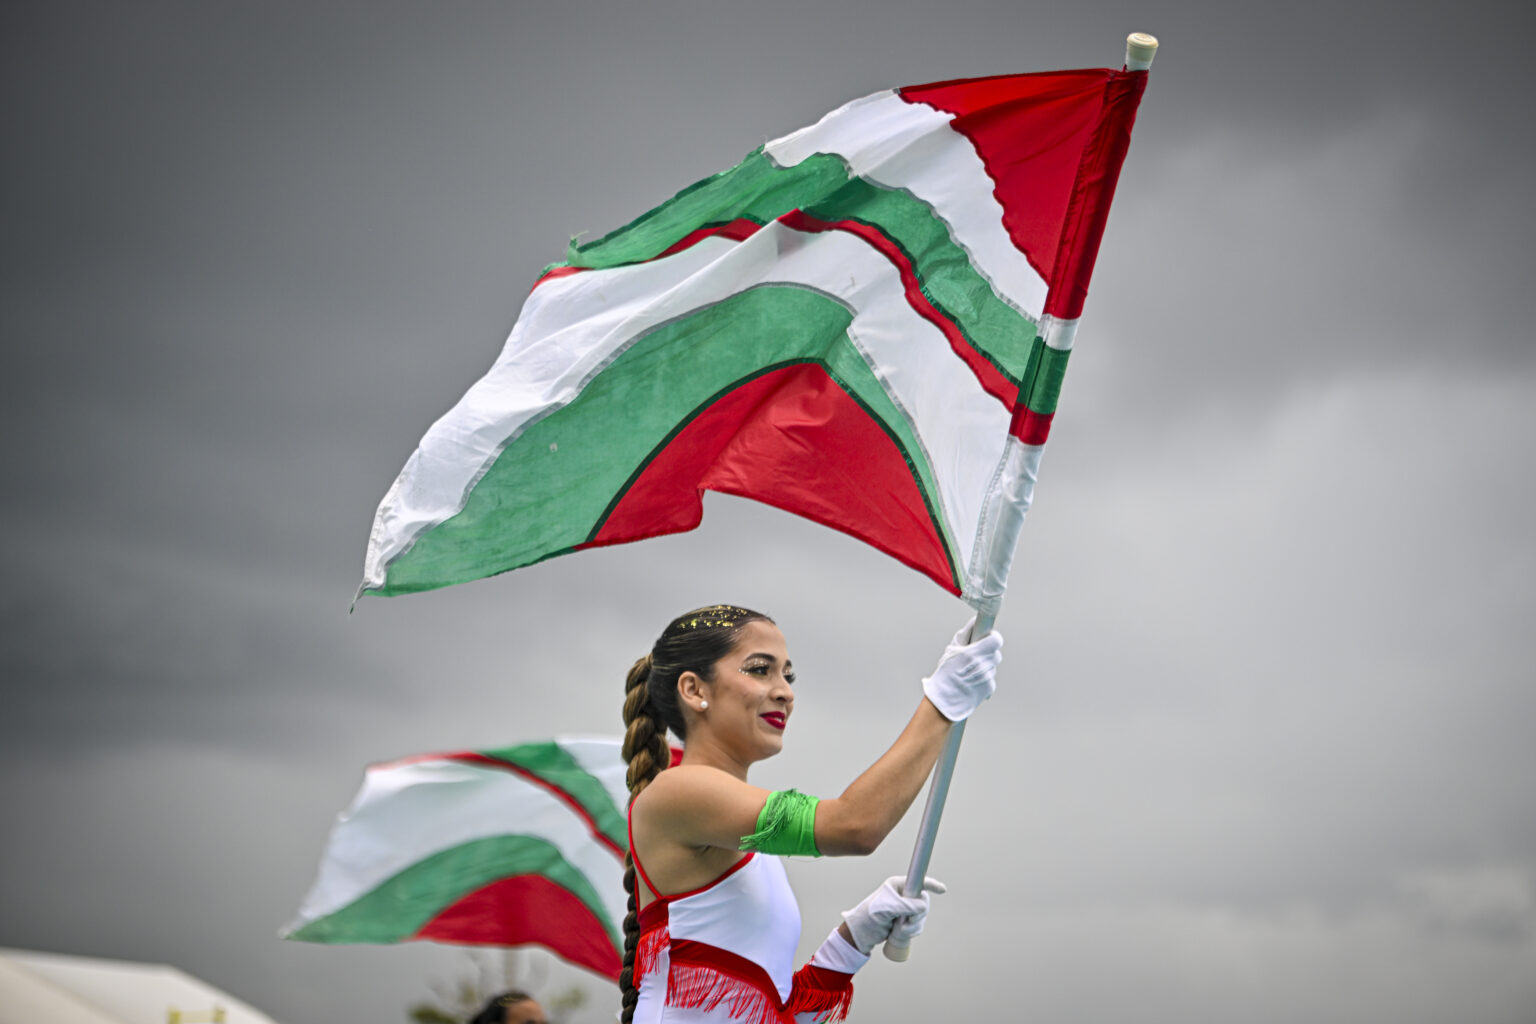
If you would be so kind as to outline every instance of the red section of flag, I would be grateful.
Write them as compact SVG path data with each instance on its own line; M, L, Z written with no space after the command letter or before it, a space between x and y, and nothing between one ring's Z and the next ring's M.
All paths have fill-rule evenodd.
M621 967L620 956L602 923L578 897L541 875L521 875L501 879L467 895L445 908L419 931L414 938L456 943L510 946L529 944L540 944L573 964L584 967L617 981Z
M1123 161L1128 150L1135 117L1148 77L1146 71L1115 73L1105 87L1104 108L1083 157L1065 221L1044 312L1060 319L1076 319L1081 315Z
M948 81L899 89L899 94L909 102L919 102L953 115L952 128L970 140L995 186L994 194L1004 210L1003 223L1014 243L1046 281L1051 283L1062 229L1083 148L1093 130L1108 78L1114 73L1106 69L1081 70Z
M798 364L767 372L715 400L665 443L627 489L586 547L621 543L695 528L702 519L701 493L706 489L755 499L850 534L927 575L953 593L959 592L943 543L903 453L882 427L817 364Z
M995 186L993 193L1004 209L1003 221L1011 239L1050 286L1045 312L1064 320L1079 317L1147 73L1102 69L1081 70L949 81L899 89L901 97L954 115L951 127L971 141Z

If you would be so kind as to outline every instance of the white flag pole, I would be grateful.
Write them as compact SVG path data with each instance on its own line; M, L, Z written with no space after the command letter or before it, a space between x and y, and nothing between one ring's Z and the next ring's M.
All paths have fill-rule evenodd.
M908 872L903 887L904 894L910 896L919 894L930 863L938 827L958 757L966 722L960 721L952 728L934 769L928 796ZM1145 33L1133 33L1127 37L1124 65L1127 71L1142 71L1150 68L1159 45L1157 38ZM887 959L900 962L910 957L910 943L893 938L882 945ZM979 613L968 640L972 641L991 631L996 617L996 610L989 613ZM1014 551L994 553L1002 555L1001 562L994 555L994 564L1010 565ZM1018 532L1008 532L1006 542L1016 548Z

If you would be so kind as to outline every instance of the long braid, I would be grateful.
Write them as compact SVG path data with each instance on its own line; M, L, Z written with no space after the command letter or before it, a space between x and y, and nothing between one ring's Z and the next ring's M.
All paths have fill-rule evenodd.
M665 726L659 727L650 710L648 687L652 659L649 653L636 662L627 674L623 715L626 731L621 753L628 765L627 778L631 803L669 762L670 754L665 737ZM622 994L621 1022L627 1024L632 1021L639 994L633 976L635 956L639 937L636 873L630 852L625 850L623 882L627 896L627 913L624 920L624 946L623 963L619 981Z
M715 605L685 613L667 626L649 654L637 661L626 676L623 715L626 731L621 753L628 765L629 805L670 763L671 752L666 740L668 729L686 741L686 726L677 697L677 680L684 671L692 671L711 681L715 664L733 649L746 623L753 621L773 622L768 616L732 605ZM620 979L622 1024L632 1024L640 989L633 974L640 933L635 869L631 853L626 851L623 880L628 908L624 923L624 951Z

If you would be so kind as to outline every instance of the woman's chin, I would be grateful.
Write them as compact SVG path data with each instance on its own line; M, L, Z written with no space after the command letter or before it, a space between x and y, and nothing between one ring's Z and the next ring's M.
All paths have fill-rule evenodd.
M781 752L784 746L784 737L780 734L763 734L758 739L758 755L756 760L763 760L774 756Z

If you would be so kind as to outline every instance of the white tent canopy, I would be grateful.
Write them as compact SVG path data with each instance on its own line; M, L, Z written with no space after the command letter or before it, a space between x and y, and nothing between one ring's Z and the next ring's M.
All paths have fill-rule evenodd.
M169 966L0 948L0 1024L167 1024L172 1009L179 1010L191 1020L209 1021L209 1011L222 1007L225 1024L278 1024L273 1019L225 992Z

